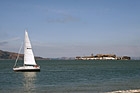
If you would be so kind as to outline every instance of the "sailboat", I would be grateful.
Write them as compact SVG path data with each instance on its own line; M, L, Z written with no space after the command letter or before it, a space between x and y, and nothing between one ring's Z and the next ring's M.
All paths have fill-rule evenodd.
M14 71L40 71L40 66L37 66L36 62L35 61L34 55L32 49L31 44L29 39L27 30L25 30L25 35L24 48L24 62L23 66L18 67L16 66L18 58L17 56L17 59L13 68Z

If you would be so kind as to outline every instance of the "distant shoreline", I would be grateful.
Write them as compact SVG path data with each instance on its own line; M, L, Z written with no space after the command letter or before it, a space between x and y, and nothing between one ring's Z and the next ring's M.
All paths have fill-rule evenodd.
M18 55L18 53L5 51L1 50L0 51L0 60L3 59L7 59L16 60L16 59ZM24 59L24 55L23 54L19 54L19 60ZM47 58L46 58L35 56L36 61L38 59L49 59Z
M38 60L113 60L111 59L102 59L104 58L108 58L103 56L107 56L107 54L105 55L106 54L102 55L104 54L100 55L102 54L98 55L100 54L93 56L94 55L89 56L79 57L80 56L74 57L67 57L53 58L45 58L36 56L35 59ZM18 53L5 51L1 50L0 51L0 60L16 60ZM140 60L140 57L133 57L123 56L129 59L126 60ZM22 54L20 54L19 60L23 60L24 59L24 55ZM113 56L116 61L117 59L115 59L115 56L117 58L116 55L112 55L112 59L113 58Z

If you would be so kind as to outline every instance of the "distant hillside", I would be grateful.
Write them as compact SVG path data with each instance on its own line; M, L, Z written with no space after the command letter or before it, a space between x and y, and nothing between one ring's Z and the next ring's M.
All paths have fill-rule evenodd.
M4 51L0 50L0 59L16 59L18 54L13 52ZM19 59L23 59L24 57L24 55L22 54L20 54ZM35 57L35 59L47 59L45 58L39 57Z

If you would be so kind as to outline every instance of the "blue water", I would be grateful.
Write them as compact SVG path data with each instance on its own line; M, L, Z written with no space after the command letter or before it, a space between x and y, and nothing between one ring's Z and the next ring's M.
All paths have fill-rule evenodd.
M39 60L38 59L37 64L41 66L41 72L13 72L13 70L12 69L15 61L13 60L0 60L0 93L101 93L113 91L124 90L136 89L140 89L140 60L122 61L118 60L114 61L107 61L93 60L89 61L73 60L68 60L70 61L64 60ZM20 66L21 62L19 62Z

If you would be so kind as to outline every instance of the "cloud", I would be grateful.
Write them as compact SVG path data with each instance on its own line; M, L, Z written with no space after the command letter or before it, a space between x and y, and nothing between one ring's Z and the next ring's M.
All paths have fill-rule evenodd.
M62 23L75 22L79 22L80 20L80 18L75 17L63 11L51 9L48 9L48 12L52 14L50 15L54 15L50 17L48 17L47 22L50 23Z
M20 37L16 37L6 40L4 40L0 41L0 45L3 46L1 45L5 45L12 41L15 41L20 39Z
M0 45L4 45L8 43L7 41L0 41Z
M48 19L47 22L50 23L61 23L74 22L78 22L80 19L75 18L71 16L66 16L63 18L52 19Z

